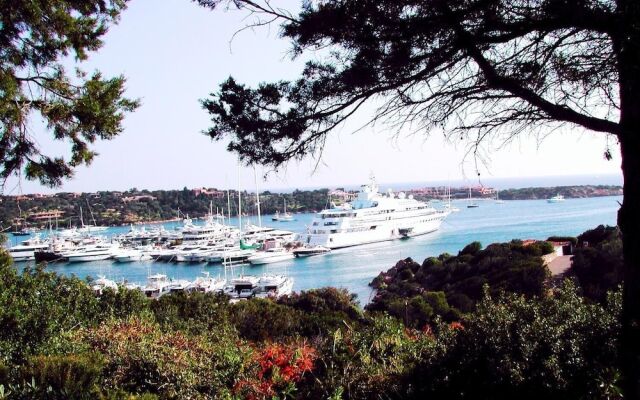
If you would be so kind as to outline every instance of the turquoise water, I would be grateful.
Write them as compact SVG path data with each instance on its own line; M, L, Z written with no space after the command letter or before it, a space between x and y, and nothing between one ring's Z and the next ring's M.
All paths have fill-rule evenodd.
M371 293L368 283L381 271L389 269L400 259L411 257L419 262L430 256L436 256L444 252L455 254L471 241L479 241L484 245L514 239L544 239L553 235L577 235L600 224L615 225L621 196L583 199L569 199L561 203L550 204L543 200L510 201L500 204L490 201L482 201L479 208L467 209L465 202L454 203L461 211L451 214L443 223L440 230L434 233L414 238L338 250L324 256L296 259L266 266L245 266L226 271L228 277L240 273L260 275L267 270L273 273L287 273L294 278L294 287L296 291L327 286L343 287L356 294L362 304L368 303ZM204 271L209 271L212 276L225 276L225 269L220 264L181 264L145 262L120 264L109 261L79 264L53 264L47 267L51 271L83 278L103 274L114 280L125 280L143 284L150 273L163 273L174 279L194 279ZM296 214L296 222L272 222L269 214L263 218L263 224L304 233L314 214ZM108 234L114 235L128 231L128 227L109 228ZM176 223L167 223L165 227L172 230ZM12 246L17 241L13 237Z

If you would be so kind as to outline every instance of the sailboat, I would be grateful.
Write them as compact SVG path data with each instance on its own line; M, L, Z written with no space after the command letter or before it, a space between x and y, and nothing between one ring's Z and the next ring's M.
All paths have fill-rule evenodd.
M467 208L477 208L480 206L474 201L472 201L471 194L471 187L469 187L469 205L468 203Z
M460 209L452 205L451 200L451 191L450 187L448 187L446 193L447 200L447 204L444 205L445 210L452 212L458 212L461 210Z
M81 227L77 228L77 232L83 234L89 234L93 232L101 232L106 230L109 228L106 226L97 226L89 203L87 199L87 204L93 221L93 225L85 225L84 222L82 212L82 206L80 206L80 219Z
M504 204L504 200L500 200L499 197L499 192L500 191L496 190L496 194L495 203L498 204Z
M286 203L286 199L284 199L284 211L281 215L278 210L276 213L272 218L272 221L287 222L294 221L294 219L293 215L287 212Z

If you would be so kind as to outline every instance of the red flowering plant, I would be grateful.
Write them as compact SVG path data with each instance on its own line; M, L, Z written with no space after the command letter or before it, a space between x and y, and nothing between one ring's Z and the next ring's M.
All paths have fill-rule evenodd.
M274 343L268 344L262 349L257 349L252 360L256 372L254 377L237 381L233 392L243 398L250 399L283 398L292 397L296 383L300 382L306 372L312 372L316 355L315 349L305 344L291 344L287 345Z

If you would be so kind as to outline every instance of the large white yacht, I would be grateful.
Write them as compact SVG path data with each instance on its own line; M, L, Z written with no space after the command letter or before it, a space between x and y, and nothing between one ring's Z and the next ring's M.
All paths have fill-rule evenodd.
M19 244L15 246L6 249L15 262L26 261L34 260L35 256L34 255L35 251L47 249L48 247L48 241L41 239L37 233L35 236L29 239L23 241Z
M333 249L391 240L421 235L438 230L443 220L451 213L447 210L437 210L428 204L414 199L412 195L408 196L401 192L395 195L391 190L386 194L379 193L377 184L372 176L370 184L362 185L357 198L351 202L338 207L324 210L317 214L307 232L302 238L305 243L312 246L318 245Z

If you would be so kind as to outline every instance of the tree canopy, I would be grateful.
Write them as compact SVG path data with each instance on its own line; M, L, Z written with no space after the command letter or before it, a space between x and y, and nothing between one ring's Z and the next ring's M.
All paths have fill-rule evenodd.
M579 1L549 0L504 1L500 0L440 1L355 1L304 2L302 11L296 16L248 1L235 2L255 12L282 19L282 36L291 41L294 56L309 50L318 50L326 56L307 62L299 80L264 83L252 89L230 78L203 105L211 113L213 124L208 133L214 140L231 136L229 149L240 153L246 161L279 166L291 158L302 157L318 149L328 134L368 101L383 103L372 119L390 121L394 127L423 131L438 127L445 128L451 137L458 137L461 132L472 132L473 143L480 143L488 134L495 133L508 140L523 129L538 125L569 123L600 132L618 134L619 97L614 47L616 4L611 1ZM201 4L213 6L220 2L201 0Z
M0 176L3 182L12 175L24 175L27 179L38 180L43 184L51 186L59 185L63 179L72 176L74 167L90 163L96 154L89 146L97 140L113 138L121 132L124 115L138 107L138 101L124 97L125 80L123 76L107 78L97 71L89 74L78 69L72 74L65 67L74 59L76 63L87 59L89 53L101 47L103 37L110 25L116 23L128 0L94 0L88 1L56 0L50 1L36 0L22 1L0 0L0 122ZM55 155L40 146L34 134L33 121L41 118L55 140L66 141L71 145L70 156Z
M202 104L212 117L212 125L206 133L215 140L230 139L228 149L239 153L244 162L268 164L277 168L290 160L321 152L326 137L365 104L380 105L370 121L388 121L392 128L428 132L440 127L451 139L468 138L473 154L480 157L480 145L490 138L508 141L523 132L542 127L545 135L560 126L578 127L613 136L620 146L624 179L624 202L619 213L624 258L623 357L626 393L629 397L640 398L640 269L640 215L631 207L640 201L640 96L640 5L637 0L413 0L384 1L372 0L344 0L306 1L297 15L274 7L269 0L197 0L208 9L224 4L243 9L257 17L253 25L280 23L282 37L291 42L293 56L314 51L315 59L306 63L299 80L262 83L252 89L230 77ZM603 155L612 157L608 147Z

